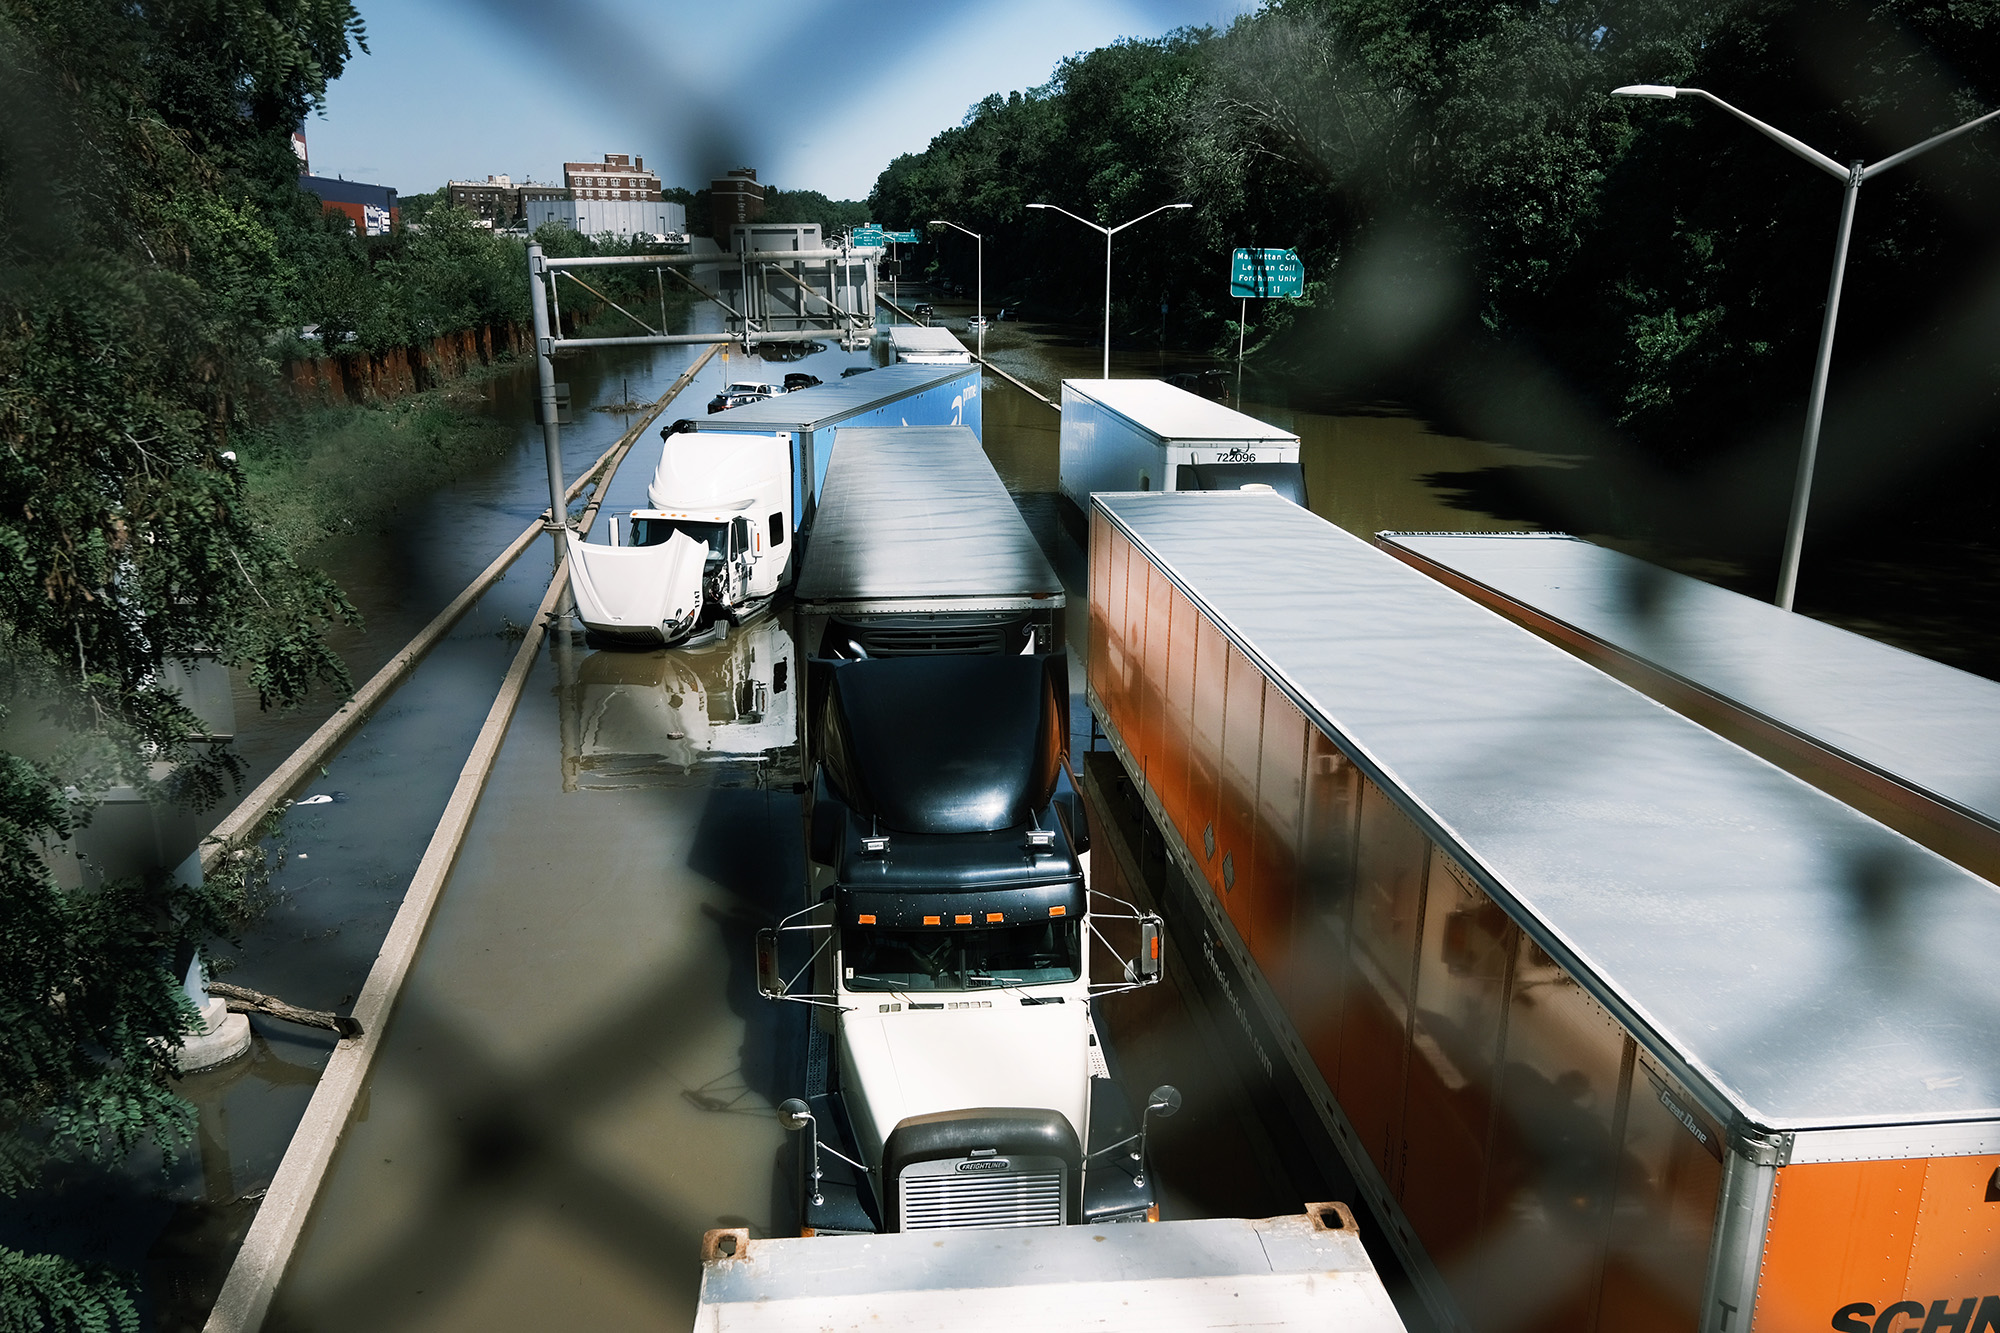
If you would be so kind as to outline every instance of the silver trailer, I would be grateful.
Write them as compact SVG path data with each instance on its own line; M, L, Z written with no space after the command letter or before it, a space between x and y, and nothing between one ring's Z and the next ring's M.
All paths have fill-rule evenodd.
M1216 941L1211 962L1248 996L1238 1020L1343 1154L1441 1323L1459 1329L1885 1332L2000 1329L2000 892L1986 882L1300 508L1266 494L1097 495L1091 516L1088 698L1118 761L1087 769L1086 796L1140 810L1166 844L1162 891L1186 897Z
M1218 488L1197 481L1191 470L1204 465L1286 465L1297 477L1297 494L1288 497L1304 504L1298 436L1157 379L1063 380L1060 437L1060 493L1077 518L1088 511L1091 493L1102 491L1169 491ZM1245 480L1272 485L1273 473L1243 473Z
M795 628L809 657L880 657L946 652L1060 653L1065 641L1065 594L1058 577L970 429L952 426L843 429L825 478L814 533L795 585Z
M1261 1333L1401 1333L1404 1328L1364 1250L1352 1215L1338 1203L1309 1205L1303 1214L1257 1220L1215 1219L1168 1222L1145 1226L932 1232L793 1239L751 1239L746 1229L712 1231L704 1237L701 1293L694 1326L698 1333L910 1333L941 1329L1094 1333L1112 1328L1168 1333L1257 1330Z
M1837 627L1563 534L1384 533L1376 539L1392 555L1569 649L1982 875L2000 882L2000 684Z
M852 427L891 426L965 426L978 438L982 430L981 371L977 366L896 365L762 400L693 420L690 428L700 433L791 434L794 465L794 516L800 531L809 531L832 453L835 432Z
M892 325L878 331L878 339L887 343L898 364L967 365L972 364L972 353L947 329L941 326L911 325Z

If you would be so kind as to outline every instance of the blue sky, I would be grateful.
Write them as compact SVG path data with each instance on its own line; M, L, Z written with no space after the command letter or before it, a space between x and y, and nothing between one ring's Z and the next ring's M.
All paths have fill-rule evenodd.
M307 128L314 172L418 191L491 173L558 181L564 160L596 160L606 152L636 152L669 183L696 188L726 167L748 165L778 188L812 188L837 198L863 198L891 157L920 149L982 96L1044 84L1061 58L1124 37L1151 37L1188 24L1222 25L1257 6L1254 0L882 0L866 4L787 0L759 5L591 0L552 5L529 0L361 0L371 54L357 55Z

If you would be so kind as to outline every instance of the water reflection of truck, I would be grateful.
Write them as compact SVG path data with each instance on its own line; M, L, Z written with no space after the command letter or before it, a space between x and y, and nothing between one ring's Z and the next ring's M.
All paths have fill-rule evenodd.
M609 524L610 544L588 543L572 533L568 542L578 618L599 638L644 645L680 642L724 617L740 624L761 612L792 577L801 531L808 529L836 435L841 428L876 425L964 425L977 434L981 421L978 369L974 367L896 366L867 377L803 389L664 428L661 458L648 490L648 504Z
M799 780L796 701L799 693L792 636L778 618L766 617L723 640L671 652L593 652L581 658L564 678L564 789L625 787L675 781L702 766L729 765L745 769L747 779L761 786L786 786Z

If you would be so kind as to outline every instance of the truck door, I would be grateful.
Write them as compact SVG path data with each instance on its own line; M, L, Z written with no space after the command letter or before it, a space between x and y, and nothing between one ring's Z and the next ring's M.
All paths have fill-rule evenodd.
M728 563L730 574L729 600L733 603L745 600L751 596L751 573L753 562L753 533L748 518L739 516L730 521L728 532Z

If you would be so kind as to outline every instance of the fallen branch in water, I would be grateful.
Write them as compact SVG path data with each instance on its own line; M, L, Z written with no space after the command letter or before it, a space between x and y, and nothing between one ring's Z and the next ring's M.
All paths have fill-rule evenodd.
M211 981L206 988L211 995L224 999L230 1012L263 1014L302 1025L335 1031L342 1038L359 1037L363 1030L361 1024L352 1017L328 1012L302 1009L263 993L226 983Z

